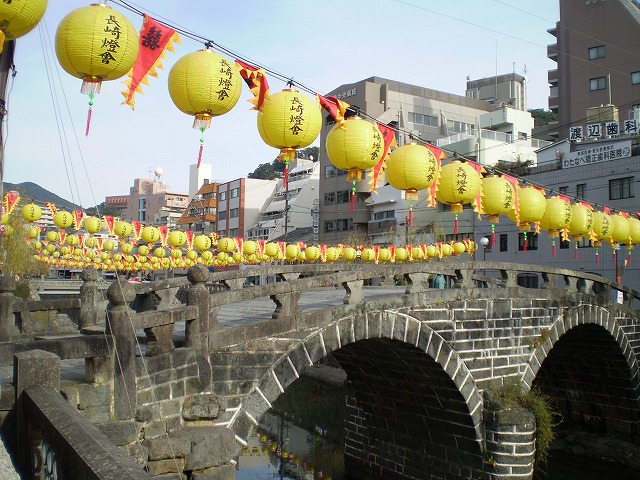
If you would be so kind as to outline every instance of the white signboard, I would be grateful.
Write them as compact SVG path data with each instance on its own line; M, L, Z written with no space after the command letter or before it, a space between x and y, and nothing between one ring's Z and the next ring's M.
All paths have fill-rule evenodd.
M631 140L626 141L616 142L605 144L594 144L592 147L577 151L572 152L565 155L562 161L562 168L580 167L586 165L624 158L631 157Z

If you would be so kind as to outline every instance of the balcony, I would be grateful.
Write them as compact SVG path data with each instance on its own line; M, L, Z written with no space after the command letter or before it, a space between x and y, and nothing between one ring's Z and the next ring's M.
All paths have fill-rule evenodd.
M368 234L372 235L381 234L397 228L397 222L395 218L388 218L386 219L376 220L372 220L368 222Z
M558 69L548 70L548 83L552 84L553 85L557 85L558 79Z
M558 52L557 53L558 47L557 43L555 44L551 44L547 46L547 56L548 58L557 62L557 58Z

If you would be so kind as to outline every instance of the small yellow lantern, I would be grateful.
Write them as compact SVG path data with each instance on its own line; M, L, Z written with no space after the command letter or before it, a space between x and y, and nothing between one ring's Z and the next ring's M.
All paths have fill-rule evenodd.
M454 235L458 233L458 214L462 212L464 203L472 203L480 192L481 188L481 177L477 169L469 164L455 160L442 167L438 184L438 189L436 195L437 200L445 204L449 204L451 212L455 215L454 228Z
M186 55L180 58L170 70L168 81L169 94L176 107L185 114L194 116L193 128L198 129L201 133L198 166L201 160L204 142L204 131L210 127L212 118L229 112L236 104L240 98L242 87L242 79L237 69L232 62L213 51L208 49L203 49Z
M41 218L42 214L41 208L37 205L33 203L29 203L24 206L21 211L22 218L26 221L31 223L37 221Z
M523 251L527 251L528 242L527 235L530 229L532 223L539 222L542 218L546 209L546 202L544 190L538 187L533 186L517 187L518 207L517 212L513 211L509 212L507 216L518 225L520 231L523 232L524 240Z
M149 244L153 244L159 240L161 235L160 236L160 231L157 227L151 226L146 226L142 229L141 236L142 240Z
M373 248L367 248L363 249L361 255L361 259L366 262L371 262L375 260L375 252Z
M300 253L300 248L298 244L296 243L291 243L293 244L288 244L285 249L285 256L287 260L292 261L296 260L298 256Z
M270 242L265 245L265 255L272 258L276 258L280 252L280 250L278 244L274 242Z
M396 262L402 262L408 259L408 253L406 248L404 247L399 247L395 249L395 258Z
M210 257L207 255L206 257L204 254L211 246L211 240L208 236L204 235L199 235L194 238L193 245L196 249L202 252L201 257L204 259Z
M126 238L130 236L133 231L133 227L130 223L125 221L120 220L115 222L114 229L114 234L121 238Z
M355 260L357 256L357 252L355 248L351 247L345 247L343 250L343 257L346 261L350 262Z
M628 219L630 230L630 242L629 246L631 247L636 244L640 244L640 220L633 217L629 217Z
M280 149L280 155L278 159L281 163L285 163L283 186L286 188L288 184L288 168L289 162L295 160L295 150L306 147L312 144L319 134L322 126L322 117L319 105L316 99L312 99L294 89L286 89L280 92L266 97L257 115L257 127L262 140L269 146Z
M53 219L54 224L61 229L65 229L70 227L73 223L73 218L72 214L67 211L62 210L57 212L54 216Z
M602 241L610 242L613 236L614 227L608 207L604 211L595 211L594 214L593 229L595 241L593 243L595 250L596 262L596 266L599 266L599 248L602 244Z
M350 117L343 124L337 123L327 135L325 145L329 159L335 167L347 171L347 180L352 182L351 195L351 211L353 214L357 181L361 180L362 171L376 166L382 159L385 145L381 131L372 123L357 117Z
M412 227L413 217L413 201L418 199L418 190L428 189L437 180L438 172L438 162L435 156L428 148L413 143L402 146L391 152L386 162L386 176L387 180L392 187L405 192L405 198L410 201L409 209L408 224Z
M389 248L380 248L378 252L378 260L383 263L386 262L390 261L392 256Z
M26 34L34 28L42 18L45 12L47 5L47 0L30 0L10 1L4 0L0 5L0 52L2 52L5 39L10 40L18 38Z
M60 237L58 233L59 232L53 231L55 230L51 230L46 233L46 239L50 242L56 242L58 241Z
M249 241L251 240L243 242L242 251L245 256L249 256L255 254L258 248L258 244L254 241Z
M236 248L236 243L234 239L229 237L223 237L225 238L221 238L218 242L218 249L222 252L230 253L234 251Z
M328 247L326 250L326 261L332 263L336 261L337 261L340 256L340 251L338 248L334 247Z
M455 242L453 245L453 255L454 255L458 256L466 252L466 247L464 243L462 242Z
M88 234L93 235L98 232L102 229L102 221L97 217L91 216L84 219L84 227Z
M61 67L68 73L83 80L81 93L89 95L89 109L85 134L89 131L94 94L99 93L102 81L118 79L132 69L137 58L139 46L138 35L134 25L123 15L104 4L93 4L74 10L66 15L60 23L56 32L55 42L56 54Z
M312 261L312 262L318 259L319 258L321 253L319 248L314 246L308 246L305 250L305 254L306 260Z
M183 231L177 230L173 230L168 236L168 243L173 247L180 247L186 243L187 239L186 235Z

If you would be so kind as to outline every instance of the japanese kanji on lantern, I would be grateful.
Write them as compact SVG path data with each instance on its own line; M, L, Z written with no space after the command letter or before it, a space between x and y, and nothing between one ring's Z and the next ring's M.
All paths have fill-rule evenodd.
M614 228L615 227L611 219L609 207L604 207L603 211L595 211L593 225L594 239L593 244L595 251L596 266L599 266L599 249L602 245L602 241L609 242L612 240Z
M47 0L29 0L9 1L5 0L0 3L0 52L2 52L5 40L13 40L26 34L34 28L42 18L45 12L47 5Z
M495 224L499 223L499 215L505 215L516 207L515 202L516 198L514 185L508 179L497 175L490 175L482 179L482 210L487 216L487 220L491 225L491 249L495 244Z
M528 243L527 235L531 228L531 224L539 222L543 217L546 207L546 202L544 190L535 186L526 186L516 188L518 208L507 213L508 218L518 225L520 231L523 232L523 251L527 251Z
M568 227L570 226L572 211L568 198L561 196L555 196L546 199L545 212L540 221L540 228L548 231L548 234L552 241L552 256L556 257L556 240L560 235L561 231L565 238L568 239Z
M581 202L573 205L572 206L571 220L568 228L568 232L573 242L575 242L574 257L577 261L578 257L578 243L583 236L591 241L593 222L593 208L587 202Z
M240 97L242 89L242 79L233 62L209 49L203 49L186 55L180 58L171 69L168 78L168 87L171 98L176 107L185 114L194 116L193 128L199 130L201 134L197 165L199 167L202 157L204 141L204 131L210 127L213 117L219 116L229 112L236 104Z
M322 117L318 102L294 89L286 89L275 94L265 97L263 104L257 115L257 127L262 140L269 146L280 149L279 162L284 163L285 167L283 185L286 189L288 182L288 168L289 162L295 160L295 150L307 147L313 143L319 134L322 124Z
M463 162L454 160L441 168L436 195L437 200L442 203L450 205L450 210L454 215L454 236L458 231L458 216L463 210L463 205L467 203L473 203L478 201L477 197L481 191L481 177L479 171L469 162ZM474 204L474 209L481 209L480 205Z
M134 66L138 53L138 34L131 22L123 15L104 4L94 4L74 10L64 17L57 29L55 39L56 55L61 66L68 74L83 79L81 93L89 95L89 106L85 134L89 133L94 95L99 93L102 81L121 78Z
M390 153L386 163L386 176L387 180L392 187L405 192L405 197L409 202L408 226L412 226L413 218L413 201L418 200L418 191L428 189L437 180L438 174L438 162L435 155L428 149L415 143L410 143L398 148Z
M356 184L361 178L363 170L371 169L379 163L383 158L385 143L380 129L372 123L357 117L349 117L343 124L337 123L327 135L325 145L329 159L335 167L347 171L347 180L352 182L350 209L353 214L356 189Z

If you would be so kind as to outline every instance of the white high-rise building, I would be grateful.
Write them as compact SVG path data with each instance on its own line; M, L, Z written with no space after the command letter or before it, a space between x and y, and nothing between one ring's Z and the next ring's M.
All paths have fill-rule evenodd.
M207 184L212 182L212 164L201 163L199 169L196 164L190 165L189 170L189 193L188 191L189 198L193 198L193 196L197 194L198 191L203 184Z

